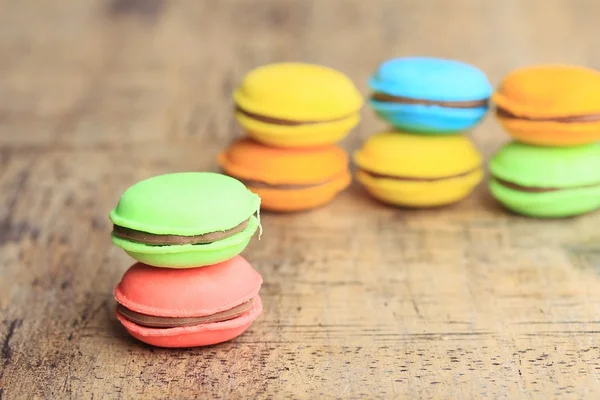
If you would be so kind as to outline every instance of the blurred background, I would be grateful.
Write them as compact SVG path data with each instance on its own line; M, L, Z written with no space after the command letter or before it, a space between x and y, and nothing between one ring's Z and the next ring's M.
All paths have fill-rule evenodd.
M424 55L452 58L472 63L486 72L495 86L505 73L517 67L538 62L565 62L597 67L600 62L600 43L595 0L488 1L468 0L414 2L385 0L362 1L276 0L239 1L100 0L96 1L67 0L43 2L4 0L0 17L0 119L0 138L13 151L19 147L76 144L92 147L133 147L164 140L173 145L198 136L208 136L221 141L240 133L231 115L231 91L247 71L259 65L276 61L295 60L327 65L347 73L366 95L366 79L381 61L395 56ZM494 124L486 123L476 130L474 137L487 153L505 137ZM346 141L347 146L354 147L360 139L383 127L369 110L365 110L363 123Z

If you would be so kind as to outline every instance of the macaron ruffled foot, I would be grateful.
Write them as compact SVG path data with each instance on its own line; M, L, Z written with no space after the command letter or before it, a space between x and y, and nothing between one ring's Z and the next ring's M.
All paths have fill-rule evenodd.
M392 205L408 207L433 207L454 203L468 196L483 178L482 156L470 140L463 135L441 136L425 136L396 132L382 132L367 139L361 148L354 153L354 161L358 168L356 175L357 179L375 199Z
M224 262L206 267L180 270L153 267L138 262L130 267L114 290L114 295L117 302L116 317L132 336L145 343L160 347L191 347L212 345L234 339L246 331L262 312L262 305L259 292L263 279L242 256L236 256Z
M503 127L514 139L527 144L546 146L573 146L592 143L600 140L600 72L589 68L565 65L538 65L519 69L505 77L492 98L497 107L496 116Z
M488 109L488 103L492 88L485 74L473 66L458 61L427 57L408 57L389 60L381 64L376 72L369 80L369 86L373 93L369 102L377 115L395 128L405 131L426 134L451 134L470 129L482 120Z
M186 268L203 266L221 262L237 255L247 246L251 238L259 227L259 220L253 215L259 211L260 197L251 192L239 181L226 175L206 172L187 172L162 175L140 181L125 191L117 205L110 213L110 218L113 223L112 241L117 246L123 249L133 258L148 265L171 268Z
M512 142L502 147L490 161L490 171L492 175L489 186L492 195L507 208L519 214L540 218L553 218L568 217L586 213L600 208L600 148L598 144L564 147L539 147L516 142Z
M262 209L281 212L298 211L312 209L324 205L332 201L336 195L350 184L351 179L347 152L335 145L325 145L308 149L300 148L287 149L265 146L251 139L238 139L219 155L219 164L227 174L241 181L253 192L260 196Z
M345 137L358 123L360 119L359 112L363 105L362 97L351 80L342 73L323 66L301 63L276 63L259 67L249 72L233 95L236 106L235 118L251 137L264 144L280 147L308 147L335 143Z

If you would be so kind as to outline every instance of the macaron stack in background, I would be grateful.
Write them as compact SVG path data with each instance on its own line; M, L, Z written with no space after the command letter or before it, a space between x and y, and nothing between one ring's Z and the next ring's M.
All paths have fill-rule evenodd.
M514 140L501 148L490 160L491 179L489 185L492 195L509 210L528 216L542 218L556 218L574 216L592 211L600 207L600 147L597 143L600 138L600 72L585 67L566 65L535 65L514 71L505 77L492 97L496 107L496 116L503 128Z
M262 303L258 295L263 279L240 254L261 225L256 215L260 206L260 198L238 181L225 175L205 172L188 172L161 175L138 182L124 192L117 205L109 214L113 224L112 241L137 261L126 272L115 288L114 295L117 302L116 317L132 336L143 342L160 347L188 347L210 345L230 340L242 334L262 312Z
M381 64L368 83L372 93L369 103L379 118L390 125L390 129L368 138L354 154L354 160L358 168L356 178L374 198L392 205L410 207L433 207L457 202L470 194L483 178L481 166L483 162L482 155L465 134L479 123L486 114L492 88L485 74L474 66L457 61L428 57L408 57L389 60Z
M261 196L263 209L279 212L287 212L307 210L327 204L350 183L349 158L346 152L335 144L341 140L358 124L363 101L357 88L347 76L328 67L302 63L276 63L259 67L249 72L234 92L235 118L245 131L247 136L234 142L219 155L218 161L224 173L243 181L251 191Z

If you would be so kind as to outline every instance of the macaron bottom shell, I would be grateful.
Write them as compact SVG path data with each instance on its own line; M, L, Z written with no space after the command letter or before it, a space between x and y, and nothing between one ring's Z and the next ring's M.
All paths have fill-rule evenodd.
M541 146L573 146L592 143L600 140L600 122L570 123L547 121L534 121L510 118L506 118L498 117L497 119L506 131L515 139L523 143Z
M243 251L247 246L259 226L258 220L255 216L251 216L248 225L245 230L239 233L221 240L207 244L197 244L158 246L151 246L126 240L112 235L112 240L115 245L125 250L134 259L150 266L169 268L192 268L216 264L234 257Z
M399 180L398 179L374 177L360 170L356 174L357 180L362 184L370 195L381 202L396 206L420 208L435 207L454 203L466 198L481 181L483 177L483 169L478 169L468 174L463 176L432 181Z
M339 120L297 125L281 125L268 123L254 119L240 113L236 113L235 116L240 125L246 130L248 135L257 141L267 145L278 147L309 147L318 146L336 143L344 138L353 128L357 126L360 120L360 113L355 113L345 118Z
M128 320L116 310L116 317L129 333L135 338L147 344L158 347L173 348L181 348L205 346L213 345L231 340L241 335L249 328L253 321L259 317L262 312L262 304L260 296L255 296L252 308L245 313L238 317L230 320L221 322L204 324L186 327L168 328L149 328L134 323Z
M250 186L249 189L261 197L261 208L267 210L277 212L292 212L308 210L323 206L333 201L337 194L346 188L351 183L351 174L348 172L331 181L317 186L301 189L254 188Z
M508 188L500 184L497 180L492 178L489 184L489 188L492 195L496 199L508 209L516 213L531 217L542 218L559 218L570 217L587 213L600 208L600 186L595 187L566 189L540 193L524 192Z
M470 129L477 125L484 117L489 107L463 108L452 108L430 105L388 103L374 100L370 100L370 104L380 118L389 123L395 128L411 132L426 134L451 134Z

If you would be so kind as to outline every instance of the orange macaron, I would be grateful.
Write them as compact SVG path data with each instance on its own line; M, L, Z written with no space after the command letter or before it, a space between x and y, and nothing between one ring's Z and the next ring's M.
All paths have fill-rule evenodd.
M496 113L498 119L508 133L518 141L529 144L547 146L571 146L591 143L600 140L600 72L589 68L569 65L537 65L516 70L505 77L492 98L497 108Z
M335 145L329 145L307 148L281 148L266 146L248 138L243 138L237 140L221 153L218 160L225 173L241 181L253 192L261 197L261 208L273 211L283 212L307 210L321 206L332 201L337 194L348 186L351 180L348 154L341 148Z

